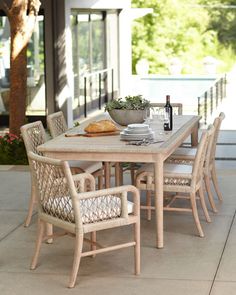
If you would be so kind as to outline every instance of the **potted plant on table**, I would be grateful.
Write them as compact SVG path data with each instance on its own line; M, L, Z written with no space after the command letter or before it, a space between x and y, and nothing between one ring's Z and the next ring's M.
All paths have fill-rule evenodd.
M113 120L120 125L125 126L129 124L136 123L143 123L151 107L151 103L140 95L131 96L129 95L130 96L126 96L123 98L119 98L116 100L112 100L107 103L105 107L105 111L107 111Z

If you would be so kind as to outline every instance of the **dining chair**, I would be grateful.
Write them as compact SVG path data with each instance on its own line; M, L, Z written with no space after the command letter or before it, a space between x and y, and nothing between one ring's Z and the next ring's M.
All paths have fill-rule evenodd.
M47 126L49 130L52 137L53 138L57 137L58 136L63 133L65 133L68 129L68 128L64 115L62 111L57 111L59 112L53 113L47 116Z
M28 155L31 151L35 153L36 154L41 155L43 154L36 150L38 146L46 142L46 134L43 125L41 121L37 121L35 122L23 125L20 129L21 133L25 146L27 154ZM31 221L32 216L34 208L36 202L35 189L35 185L32 176L32 168L30 164L29 162L29 164L31 175L31 194L29 204L28 213L25 222L25 227L28 227Z
M204 237L204 233L199 218L196 200L199 198L207 222L211 222L211 220L205 202L202 183L203 179L203 168L207 149L207 145L210 138L213 134L214 128L212 124L208 130L203 132L197 150L193 165L186 165L171 163L164 163L164 168L163 191L166 196L163 211L191 212L192 214L200 237ZM153 164L145 164L136 172L136 187L141 190L145 191L149 194L154 191L155 187L154 178L154 169ZM190 201L190 208L178 206L178 208L174 203L179 199L185 199ZM142 209L150 210L156 208L149 203L148 205L139 207Z
M123 163L122 176L121 176L123 179L123 173L125 173L125 171L130 171L131 183L134 184L135 182L135 173L140 166L134 163L125 163L124 165ZM173 114L180 115L182 115L183 106L182 103L171 103L171 105L173 109ZM156 111L164 107L165 105L165 103L151 103L151 107Z
M134 256L135 274L140 274L140 215L139 211L140 201L139 191L133 186L129 185L100 190L95 190L95 182L94 178L91 174L87 173L72 175L68 162L44 157L30 152L29 157L33 172L33 177L37 188L38 210L38 227L35 250L31 265L32 270L36 268L41 247L43 241L49 238L45 233L45 224L50 223L62 229L62 233L54 233L53 237L68 235L75 237L74 255L71 274L69 280L68 288L73 288L75 284L80 264L81 258L87 256L94 256L97 254L128 247L134 247ZM126 226L133 225L134 229L133 238L129 237L128 241L113 245L104 247L96 242L96 233L102 230ZM83 242L90 242L90 250L86 251L83 250ZM132 198L132 202L127 200L127 194ZM86 234L90 234L90 238L85 236Z
M77 173L86 172L94 174L92 175L98 178L98 187L101 188L103 187L103 166L101 162L87 161L81 161L83 160L78 161L72 160L74 161L69 161L72 172ZM47 126L49 130L52 137L53 138L54 138L64 133L68 130L68 127L64 116L62 111L58 111L60 112L53 113L47 116Z
M223 200L221 191L220 190L217 178L215 163L216 146L217 142L222 121L225 117L225 113L221 112L218 117L215 118L213 124L214 128L214 134L209 142L204 167L204 178L205 186L209 201L213 211L215 213L218 211L215 204L211 187L212 182L219 200L221 201ZM193 147L179 147L170 157L167 161L176 163L178 162L184 164L192 164L196 155L197 148Z

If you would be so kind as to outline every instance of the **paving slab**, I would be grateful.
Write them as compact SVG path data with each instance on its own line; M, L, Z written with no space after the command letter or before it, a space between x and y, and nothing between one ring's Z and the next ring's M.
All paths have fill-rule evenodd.
M216 281L214 285L210 294L211 295L235 295L236 293L236 282L220 282Z
M165 212L164 225L165 248L161 249L155 249L155 218L148 222L143 211L141 218L141 275L137 277L133 275L134 269L133 249L129 248L118 251L105 253L92 258L88 257L82 258L76 287L72 291L66 288L72 265L74 240L68 237L55 240L52 245L44 244L40 255L38 268L34 271L28 270L34 249L36 232L37 214L33 218L30 227L24 229L23 224L27 210L30 191L30 176L28 171L19 172L12 169L0 172L1 185L0 196L0 294L4 295L51 294L89 294L145 294L155 294L166 295L191 294L208 295L213 284L212 294L233 294L235 276L233 271L236 266L230 257L234 258L236 254L235 239L235 225L233 225L229 238L225 247L226 241L236 208L236 197L234 184L236 174L236 170L230 169L222 163L218 173L220 187L224 196L224 203L219 203L216 198L219 214L211 214L213 223L207 224L201 211L200 217L206 237L202 239L197 236L197 232L191 214ZM123 229L119 228L111 231L107 230L98 234L98 241L108 244L131 238L132 228L128 227ZM130 177L126 173L126 183ZM213 280L217 272L216 281ZM220 266L217 274L219 262Z

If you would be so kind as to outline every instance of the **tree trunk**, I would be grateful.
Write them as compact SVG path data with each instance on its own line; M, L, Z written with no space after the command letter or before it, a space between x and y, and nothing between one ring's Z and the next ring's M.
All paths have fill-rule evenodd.
M16 35L12 33L11 36L11 46L10 69L10 102L10 132L14 134L19 135L21 126L26 123L25 120L26 103L27 87L27 54L26 56L27 49L27 45L20 44L22 39ZM22 48L16 56L15 52L18 51L18 48Z
M11 31L11 43L10 66L10 97L9 102L10 108L9 115L10 113L10 118L9 122L10 132L20 136L20 128L25 122L26 101L27 91L27 45L32 35L34 28L39 9L41 4L40 0L13 0L10 9L5 2L3 4L10 23Z

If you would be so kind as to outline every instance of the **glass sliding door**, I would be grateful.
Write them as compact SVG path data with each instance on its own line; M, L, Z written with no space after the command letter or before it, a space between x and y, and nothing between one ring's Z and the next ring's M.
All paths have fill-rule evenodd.
M27 107L26 114L30 116L36 115L39 116L46 116L46 107L45 76L44 43L44 15L38 15L34 31L28 46L27 54L28 62L27 71L28 69L27 86Z
M73 106L74 118L82 115L86 116L91 110L101 109L102 105L107 101L109 92L112 93L114 74L114 70L109 67L107 55L107 48L109 41L107 30L107 11L88 11L72 10L71 17L72 44L73 48L73 61L74 83L74 97ZM113 34L117 35L117 27L116 30ZM117 46L117 41L114 45Z
M91 49L91 66L92 72L102 70L106 67L105 60L105 51L106 47L105 40L105 26L104 22L105 18L105 13L100 13L98 14L92 14L90 15L91 35L91 39L90 37L91 43L90 45Z

